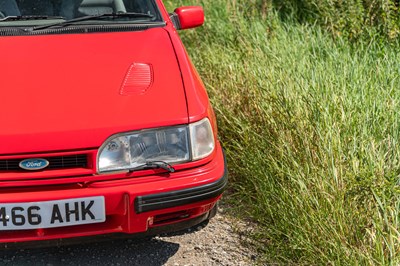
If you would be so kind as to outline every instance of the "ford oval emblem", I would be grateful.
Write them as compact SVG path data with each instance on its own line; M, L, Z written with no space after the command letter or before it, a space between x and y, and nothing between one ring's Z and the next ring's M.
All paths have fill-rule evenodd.
M39 170L45 168L49 165L49 163L48 161L44 159L37 158L35 159L28 159L24 160L19 163L19 167L26 170Z

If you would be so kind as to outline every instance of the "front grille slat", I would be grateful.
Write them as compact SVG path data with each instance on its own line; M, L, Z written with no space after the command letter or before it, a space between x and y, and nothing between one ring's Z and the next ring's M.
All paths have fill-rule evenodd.
M56 170L60 169L81 168L88 168L88 158L87 154L80 154L76 155L59 156L51 157L39 157L48 161L49 161L49 165L43 170ZM25 158L23 159L14 159L0 160L0 171L12 171L27 172L31 172L31 171L23 169L19 167L19 163L24 160L30 158Z

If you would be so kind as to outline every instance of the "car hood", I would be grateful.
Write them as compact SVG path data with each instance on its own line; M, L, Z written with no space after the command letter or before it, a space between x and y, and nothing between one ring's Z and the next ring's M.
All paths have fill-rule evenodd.
M180 71L168 33L163 28L156 28L138 32L90 34L7 37L0 37L1 78L0 83L1 102L0 107L0 155L94 148L98 147L110 136L117 133L148 128L187 123L188 119L187 106ZM130 93L121 93L121 89L129 72L134 64L146 64L151 71L152 85L147 90Z

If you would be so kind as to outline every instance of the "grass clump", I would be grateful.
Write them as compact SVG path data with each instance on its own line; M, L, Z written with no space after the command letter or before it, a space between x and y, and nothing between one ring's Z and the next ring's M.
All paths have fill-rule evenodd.
M235 192L232 197L245 214L256 220L260 225L258 234L265 260L270 263L331 264L385 264L398 265L400 260L399 205L400 150L399 146L400 128L400 67L400 52L397 45L386 45L374 40L350 45L345 38L334 38L318 25L310 26L281 21L277 12L266 13L255 3L257 9L246 7L243 1L204 0L200 3L205 7L207 17L206 24L197 30L182 32L182 36L190 54L206 84L218 117L221 138L227 153L232 186ZM174 5L195 4L200 2L174 1Z
M378 1L364 0L349 0L345 1L339 0L304 0L300 1L282 0L271 1L275 9L280 11L281 16L284 18L294 19L302 23L317 24L322 26L330 31L334 36L347 38L353 40L361 38L372 38L390 39L395 40L400 34L399 0L382 0Z

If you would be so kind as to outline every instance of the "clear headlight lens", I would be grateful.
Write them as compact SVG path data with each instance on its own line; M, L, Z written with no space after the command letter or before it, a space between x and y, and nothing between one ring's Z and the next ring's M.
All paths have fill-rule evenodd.
M131 169L152 161L161 161L173 164L201 159L211 154L215 146L212 129L209 121L207 118L187 126L171 127L134 132L119 135L108 140L101 148L99 152L98 163L99 172L105 172Z

